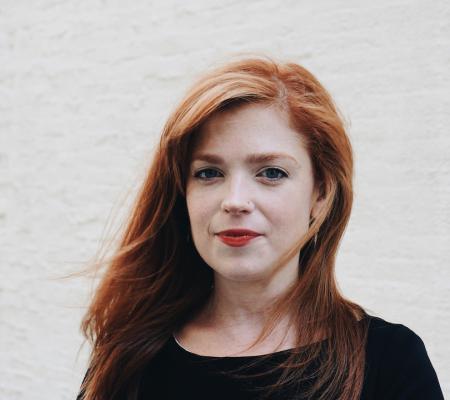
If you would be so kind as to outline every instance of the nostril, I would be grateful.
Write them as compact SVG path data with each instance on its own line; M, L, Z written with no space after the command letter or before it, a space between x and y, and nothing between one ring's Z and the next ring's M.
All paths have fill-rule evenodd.
M224 202L222 206L224 211L229 212L249 212L252 208L252 204L249 200L245 202Z

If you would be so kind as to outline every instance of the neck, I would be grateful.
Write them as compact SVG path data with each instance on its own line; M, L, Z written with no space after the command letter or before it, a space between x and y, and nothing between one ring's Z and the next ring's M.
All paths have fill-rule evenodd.
M257 338L270 317L275 301L287 291L298 279L297 266L289 268L284 268L270 280L237 281L227 279L216 274L214 281L214 289L209 300L200 314L200 319L203 324L221 331L223 335L233 338L241 338L245 337L252 340ZM286 333L290 319L289 315L285 315L277 322L275 330Z

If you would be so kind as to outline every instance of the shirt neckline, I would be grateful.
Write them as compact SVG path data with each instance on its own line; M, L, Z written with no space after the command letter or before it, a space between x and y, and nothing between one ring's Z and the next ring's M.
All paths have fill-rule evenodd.
M247 360L268 357L272 357L270 356L276 357L280 356L287 355L293 352L298 348L292 348L278 351L270 353L254 355L230 356L217 356L203 355L191 352L185 348L179 343L174 334L172 334L171 339L176 348L183 353L188 356L199 359L224 360ZM324 339L319 342L324 342L329 339ZM299 348L308 347L306 346L302 346Z
M268 357L272 356L274 357L288 355L292 353L297 350L307 348L308 345L292 348L264 354L257 355L235 356L217 356L201 355L190 351L186 349L179 343L174 334L171 335L171 340L175 348L177 348L179 351L192 358L207 360L247 360ZM324 343L329 341L329 338L325 338L315 343ZM367 318L369 319L374 318L369 315L367 315L357 322L359 322Z

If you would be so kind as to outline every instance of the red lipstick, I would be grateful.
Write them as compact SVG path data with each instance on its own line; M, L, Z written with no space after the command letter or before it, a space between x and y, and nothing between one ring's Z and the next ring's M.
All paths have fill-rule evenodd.
M256 232L246 229L232 229L228 230L222 231L217 234L220 239L226 244L233 247L239 247L244 246L248 243L253 239L261 235L260 233Z

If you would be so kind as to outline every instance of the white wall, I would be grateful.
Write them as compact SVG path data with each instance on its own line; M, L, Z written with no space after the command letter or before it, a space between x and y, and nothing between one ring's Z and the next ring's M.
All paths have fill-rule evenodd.
M186 89L201 71L239 52L262 52L278 58L293 60L306 66L328 87L351 125L349 131L355 149L355 208L338 260L338 278L345 294L385 319L407 325L423 338L446 395L450 397L450 270L448 265L450 236L450 145L449 88L450 3L444 0L312 1L235 1L231 0L161 1L101 1L3 0L0 5L0 273L0 399L74 399L86 366L87 347L75 359L82 340L78 328L87 300L89 283L83 279L61 280L60 276L77 270L95 254L111 211L124 214L123 197L135 188L148 163L163 122Z

